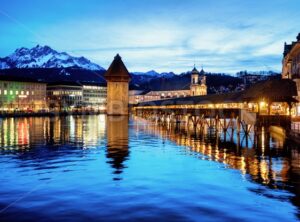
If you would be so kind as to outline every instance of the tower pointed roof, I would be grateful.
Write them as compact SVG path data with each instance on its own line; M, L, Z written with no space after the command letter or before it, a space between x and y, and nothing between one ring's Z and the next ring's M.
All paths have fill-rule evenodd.
M113 62L111 64L106 72L104 76L107 81L129 81L130 77L130 75L125 65L122 60L121 56L118 53L114 58Z
M200 72L200 75L205 75L205 70L204 72L203 67Z
M199 72L196 68L195 65L192 71L192 74L199 74Z

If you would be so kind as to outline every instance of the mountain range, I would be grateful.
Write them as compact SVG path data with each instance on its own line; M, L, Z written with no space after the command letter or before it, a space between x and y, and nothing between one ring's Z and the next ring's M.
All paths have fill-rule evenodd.
M173 72L165 72L159 73L154 70L151 70L147 72L134 72L131 74L138 75L143 75L149 77L158 77L171 78L175 76L176 74Z
M102 67L92 62L84 57L75 57L68 54L64 52L58 52L54 50L48 46L42 46L38 45L30 49L23 47L15 50L15 52L8 56L0 59L0 69L23 68L61 68L74 67L91 70L105 70Z
M0 69L26 68L80 68L88 70L105 70L104 68L92 62L84 57L76 57L72 56L65 52L59 52L53 49L48 46L42 46L38 45L30 49L23 47L15 50L12 54L3 58L0 58ZM134 72L131 74L138 75L142 75L148 77L159 77L157 76L168 78L173 77L175 74L172 72L159 73L153 70L146 72Z
M102 67L83 57L75 57L63 52L58 52L47 46L42 46L38 45L30 49L24 47L15 50L15 52L8 56L0 59L0 75L7 75L16 77L26 77L44 82L69 81L93 82L95 83L106 84L104 74L106 70ZM182 73L178 75L172 72L159 73L153 70L146 72L132 72L131 75L130 88L138 90L176 90L189 89L190 81L190 72ZM214 73L206 73L207 79L208 91L212 93L220 92L219 88L227 88L233 90L239 87L243 82L241 78L234 77L230 75ZM242 71L236 74L242 76L245 74L250 74L245 71ZM266 74L270 75L273 74L269 72Z

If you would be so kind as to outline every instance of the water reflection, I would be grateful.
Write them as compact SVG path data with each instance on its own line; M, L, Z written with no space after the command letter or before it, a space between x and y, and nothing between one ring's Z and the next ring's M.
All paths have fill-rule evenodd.
M245 178L259 183L273 189L289 190L296 195L290 199L296 206L300 207L300 158L300 154L297 145L288 142L283 136L270 132L264 128L256 129L256 131L252 130L249 135L242 134L238 134L233 130L229 130L225 132L221 130L210 129L209 127L204 128L202 132L196 132L187 128L183 127L179 129L172 125L167 125L163 126L158 124L153 123L138 117L134 117L136 121L143 122L143 124L136 125L137 131L143 130L162 138L171 140L177 144L185 147L186 151L198 158L211 161L215 161L223 163L225 167L228 167L239 170ZM268 196L267 190L251 190L257 193Z
M128 117L122 116L107 116L107 155L106 155L109 159L108 163L110 163L114 169L115 169L114 174L121 174L123 171L124 165L124 161L126 161L129 155L128 142ZM119 176L114 178L114 180L119 180L122 178Z
M104 114L99 116L84 117L80 116L56 117L50 118L46 117L40 118L8 118L0 120L0 145L2 150L11 151L13 152L33 148L42 145L54 146L65 145L70 145L84 149L89 148L96 148L100 143L105 144L105 131L106 123Z
M137 118L135 122L123 117L108 117L102 116L75 116L48 118L21 118L0 120L0 145L2 176L0 180L0 209L13 203L0 217L2 221L13 221L16 217L27 221L46 220L54 217L66 221L77 219L81 221L96 219L106 221L112 218L117 221L123 220L134 221L146 220L150 221L157 220L162 221L176 219L196 222L200 218L205 221L221 220L264 221L273 216L279 220L294 218L295 208L291 203L299 207L299 151L279 136L275 136L263 129L257 134L237 136L236 132L205 128L202 133L166 126L153 125L148 121ZM19 199L25 194L25 198Z
M124 167L124 162L128 157L129 153L128 148L128 117L119 117L101 115L97 116L74 116L46 118L11 118L3 119L0 123L0 139L1 153L4 154L28 151L35 149L35 152L28 152L24 155L18 157L23 159L30 158L37 158L41 161L44 156L46 162L49 156L42 154L45 151L40 146L45 146L51 150L55 148L62 150L65 149L92 149L106 146L106 155L108 162L114 170L114 174L121 174ZM49 153L54 159L56 154L54 153ZM56 155L63 155L68 152L63 152ZM115 181L121 178L116 176ZM37 151L41 149L41 154Z

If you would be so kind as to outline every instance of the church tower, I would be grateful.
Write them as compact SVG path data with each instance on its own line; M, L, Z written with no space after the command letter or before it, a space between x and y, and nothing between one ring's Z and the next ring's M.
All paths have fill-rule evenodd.
M194 96L207 95L206 77L205 74L204 70L202 69L200 73L195 67L194 67L191 73L191 79L190 92L191 96Z
M129 93L128 95L129 87L130 75L119 54L117 54L114 58L114 59L104 76L107 82L107 115L128 115Z
M199 74L200 74L198 70L197 71L196 67L194 67L191 73L191 85L197 85L199 81Z

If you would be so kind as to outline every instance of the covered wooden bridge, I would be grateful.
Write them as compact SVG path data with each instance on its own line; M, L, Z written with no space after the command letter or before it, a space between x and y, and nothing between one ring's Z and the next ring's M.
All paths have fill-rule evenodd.
M152 101L141 103L132 108L137 115L152 119L158 122L170 122L179 125L183 123L189 126L191 124L196 128L205 125L218 128L220 127L226 130L231 126L235 125L239 132L242 127L246 134L253 126L266 125L279 125L285 127L290 126L291 117L295 111L294 106L297 101L294 97L297 96L297 89L294 81L287 79L275 79L257 83L245 91L222 94L215 94L162 100Z

